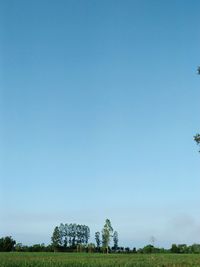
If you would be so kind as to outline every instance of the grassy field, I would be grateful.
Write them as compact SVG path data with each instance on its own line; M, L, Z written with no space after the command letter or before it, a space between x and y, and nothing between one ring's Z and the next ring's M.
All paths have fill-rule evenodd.
M182 267L187 266L196 267L200 266L200 255L195 254L193 255L185 254L187 255L169 254L151 254L147 255L137 254L128 255L114 254L109 255L97 254L87 254L65 253L0 253L0 267L135 267L158 267L156 266L165 267Z

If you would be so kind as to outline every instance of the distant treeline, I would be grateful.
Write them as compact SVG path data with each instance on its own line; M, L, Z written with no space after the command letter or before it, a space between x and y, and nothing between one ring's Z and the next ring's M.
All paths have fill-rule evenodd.
M122 247L118 245L119 240L117 231L114 231L110 220L107 218L101 232L95 232L95 243L89 243L90 235L90 229L88 226L79 224L65 224L61 223L60 225L55 227L51 239L52 243L49 245L41 244L37 244L30 246L25 246L21 243L17 243L13 238L9 236L0 238L0 252L7 252L11 251L22 252L75 252L98 253L161 253L200 253L200 244L195 244L188 246L185 244L178 244L180 245L172 244L171 249L157 248L151 244L138 249L134 248L126 247Z
M178 244L180 245L173 244L170 249L159 248L155 247L152 245L148 245L138 249L134 248L126 247L118 247L117 250L113 247L108 246L110 247L108 249L109 253L124 253L128 254L135 253L147 254L154 253L167 253L188 254L200 254L200 244L194 244L190 246L188 246L185 244ZM39 244L35 244L31 246L26 246L16 242L12 237L9 236L0 238L0 252L11 252L9 251L18 252L54 252L54 248L52 244L51 245ZM91 243L88 244L83 246L81 252L90 253L102 253L104 252L101 248L99 251L98 247ZM65 250L61 250L61 251L66 252L77 252L77 248L67 247L69 248Z

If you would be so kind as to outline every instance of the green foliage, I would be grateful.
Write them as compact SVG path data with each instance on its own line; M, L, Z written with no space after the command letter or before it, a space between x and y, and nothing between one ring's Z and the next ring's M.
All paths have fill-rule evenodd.
M144 247L142 251L144 253L153 253L155 248L154 247L153 245L148 245Z
M194 244L189 247L189 252L192 253L199 253L200 255L200 244Z
M177 245L176 244L172 244L172 246L170 250L172 253L179 253L179 249Z
M0 239L0 251L3 252L8 252L14 250L14 247L16 243L15 239L14 241L11 236L7 236Z
M75 224L62 224L61 222L60 226L56 226L53 233L52 238L52 247L53 245L55 251L64 251L69 250L70 247L70 251L73 251L73 249L76 249L76 251L79 251L80 246L82 249L82 245L87 245L90 235L90 231L89 227L85 225Z
M150 244L143 247L143 248L138 250L139 253L147 254L154 253L154 254L157 253L165 253L168 251L162 248L158 248L153 246L153 245Z
M113 230L111 223L109 219L108 220L107 218L104 226L102 230L102 245L103 247L106 251L108 253L109 244L112 236Z
M52 239L51 237L52 243L52 245L54 249L54 251L57 251L59 248L60 247L62 246L62 238L61 233L58 226L56 226L53 232Z
M172 244L172 246L170 250L171 253L180 253L185 254L189 253L198 254L196 253L200 254L200 244L194 244L190 246L185 245L187 244L183 244L175 245L177 244Z
M100 249L101 242L100 237L100 232L96 232L95 234L95 238L97 250L98 252Z
M119 238L118 240L118 235L117 231L114 231L113 237L113 241L114 245L113 247L115 251L118 249L118 244Z
M188 253L188 252L189 246L188 248L186 244L180 244L178 245L179 253Z

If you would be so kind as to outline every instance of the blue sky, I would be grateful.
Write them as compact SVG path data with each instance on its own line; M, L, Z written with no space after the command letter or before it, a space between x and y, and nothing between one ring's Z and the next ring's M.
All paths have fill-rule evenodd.
M0 236L11 235L19 242L26 244L49 242L52 231L57 224L75 222L90 225L92 237L95 230L101 230L106 217L111 219L114 228L119 232L120 245L139 246L149 243L150 236L155 236L157 246L168 246L172 243L187 243L200 242L199 193L200 184L199 175L200 154L192 136L200 130L199 104L200 94L200 78L196 73L196 68L200 64L199 1L122 0L46 1L5 0L0 2L1 17L0 30L0 215Z

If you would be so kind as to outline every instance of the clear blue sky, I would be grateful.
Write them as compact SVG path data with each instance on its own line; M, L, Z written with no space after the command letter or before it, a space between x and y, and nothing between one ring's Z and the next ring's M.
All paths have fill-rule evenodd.
M149 243L150 236L155 236L157 246L167 246L172 243L187 243L200 242L199 192L200 184L200 155L192 137L200 130L200 78L195 71L200 62L200 2L196 0L191 1L175 0L164 1L156 0L120 0L74 0L41 0L30 1L24 0L0 0L0 7L0 178L0 236L11 235L19 242L26 244L49 242L54 227L60 223L75 222L90 225L92 237L95 230L101 230L106 217L111 219L114 228L119 232L120 245L139 246Z

